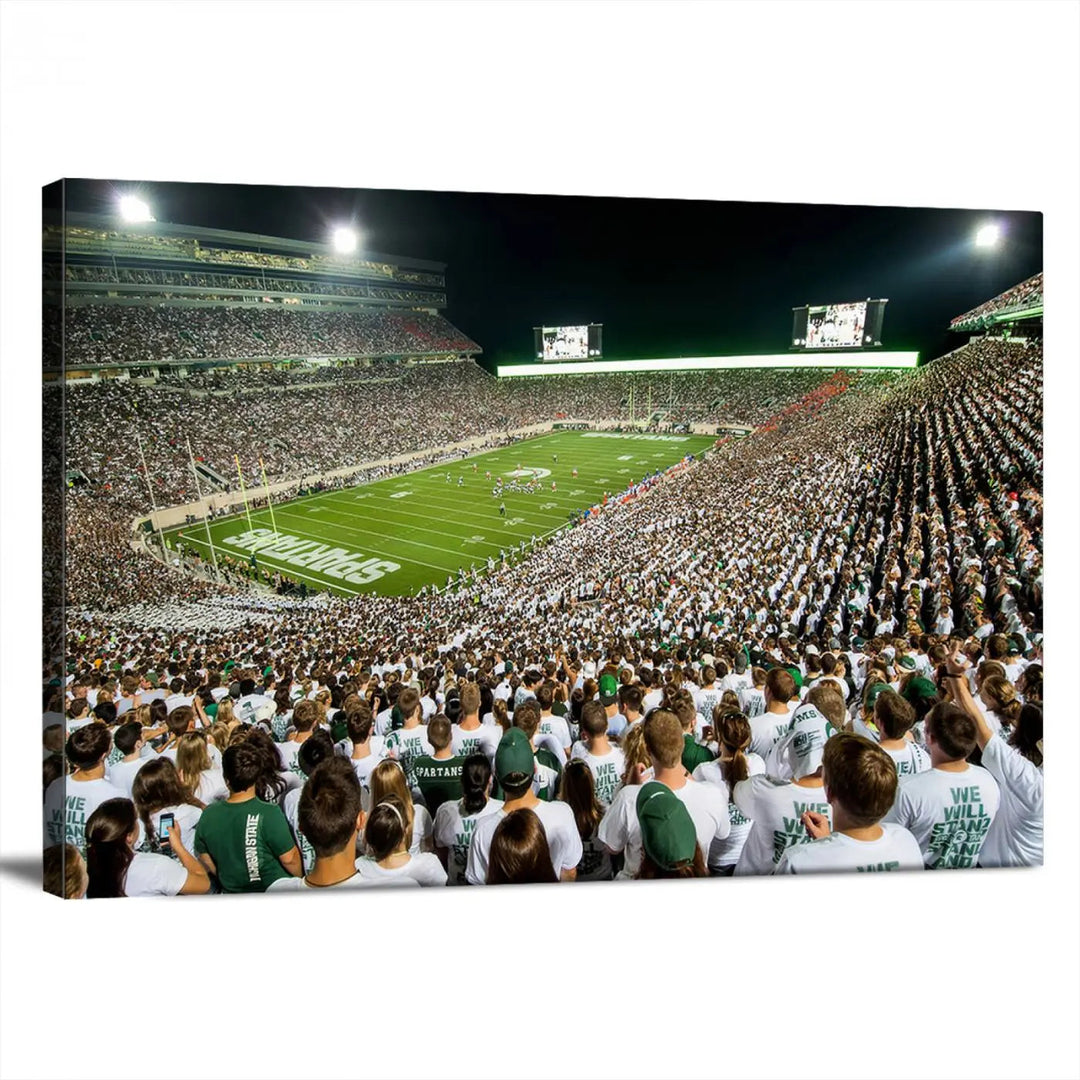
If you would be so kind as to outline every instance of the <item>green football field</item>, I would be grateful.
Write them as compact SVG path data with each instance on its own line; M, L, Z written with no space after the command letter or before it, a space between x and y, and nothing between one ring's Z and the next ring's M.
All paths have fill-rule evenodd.
M554 433L430 468L350 488L314 494L253 511L220 518L209 524L216 553L248 566L253 552L259 569L280 572L306 588L348 595L370 592L386 595L409 595L429 584L441 589L459 569L485 571L489 556L499 562L500 554L546 536L566 525L570 515L602 500L605 491L615 494L648 474L676 463L688 453L698 454L715 441L713 437L577 431ZM165 531L166 542L210 558L206 529L202 523ZM533 494L505 492L501 498L491 494L497 475L506 483L539 478L540 490Z

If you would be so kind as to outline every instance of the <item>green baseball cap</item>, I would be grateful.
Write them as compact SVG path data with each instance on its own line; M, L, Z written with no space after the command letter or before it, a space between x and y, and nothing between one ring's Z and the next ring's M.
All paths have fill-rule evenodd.
M534 754L530 740L520 728L513 727L506 731L497 748L495 756L495 773L500 782L515 774L523 776L532 776L534 771Z
M604 674L599 681L599 696L601 704L607 706L615 703L617 699L618 687L618 683L615 677L609 674Z
M903 655L898 661L898 666L908 671L913 671L916 669L917 665L915 658L909 655Z
M892 688L888 684L879 682L872 685L867 694L865 701L866 707L872 709L878 697L883 692Z
M918 700L932 700L938 697L937 689L933 682L921 676L917 676L907 681L903 689L902 695L909 703Z
M636 808L645 852L656 865L665 870L671 870L693 861L697 845L697 837L693 822L685 806L665 784L651 781L642 786L636 801Z

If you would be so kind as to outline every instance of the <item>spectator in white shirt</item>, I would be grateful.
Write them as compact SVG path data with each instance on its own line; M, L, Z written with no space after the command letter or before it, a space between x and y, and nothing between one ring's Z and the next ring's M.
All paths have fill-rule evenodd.
M88 884L87 896L91 898L159 895L202 894L210 891L210 879L205 869L183 844L181 828L177 822L169 831L168 843L175 860L160 854L133 851L140 831L134 805L130 799L110 799L100 805L91 816L86 827Z

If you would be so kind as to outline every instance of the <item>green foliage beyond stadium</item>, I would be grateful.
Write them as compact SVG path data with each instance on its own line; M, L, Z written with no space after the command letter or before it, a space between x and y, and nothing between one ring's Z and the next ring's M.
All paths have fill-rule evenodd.
M279 572L307 588L345 594L409 595L430 584L442 588L459 569L485 571L489 557L499 560L502 549L517 555L522 540L528 546L567 525L569 516L601 501L605 492L616 494L646 475L676 463L689 453L699 454L716 440L706 436L602 432L559 432L430 468L355 487L306 496L266 508L251 511L251 528L244 513L214 520L209 529L220 560L225 555L241 566L249 565L253 548L259 570ZM165 531L166 542L210 559L205 528L202 523ZM541 486L535 494L507 492L500 498L491 495L497 475L507 484L514 480L520 465L522 485L535 473ZM321 572L320 563L335 574Z

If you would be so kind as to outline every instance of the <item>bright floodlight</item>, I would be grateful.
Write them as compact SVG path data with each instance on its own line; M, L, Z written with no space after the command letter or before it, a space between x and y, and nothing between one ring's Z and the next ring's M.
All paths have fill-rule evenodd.
M124 220L130 223L151 222L155 220L151 214L148 205L142 199L132 195L127 195L120 198L119 203L120 214Z
M353 229L346 227L339 227L334 230L332 238L333 245L336 251L342 254L349 254L353 252L357 249L358 241L357 233Z
M1000 229L998 225L992 223L983 226L978 230L975 240L977 246L984 247L991 247L997 244L1000 234Z

